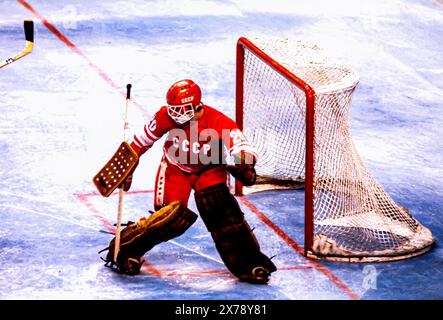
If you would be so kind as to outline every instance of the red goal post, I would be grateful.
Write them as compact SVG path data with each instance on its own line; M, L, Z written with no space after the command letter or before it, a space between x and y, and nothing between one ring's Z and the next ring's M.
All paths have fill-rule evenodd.
M331 62L321 48L298 40L271 38L250 39L242 37L237 41L236 84L236 120L238 125L258 151L259 157L256 168L258 175L274 181L290 180L303 181L305 197L304 201L305 225L305 255L321 259L345 261L384 261L404 259L428 251L434 240L432 234L409 214L408 210L394 202L366 169L357 152L350 136L349 127L349 116L352 94L358 82L358 76L351 68ZM245 188L236 181L235 190L236 195L243 195Z
M245 37L241 37L238 41L237 46L236 77L236 122L240 129L243 130L243 122L244 72L244 66L245 48L254 53L277 72L285 76L290 81L304 91L306 95L306 172L313 172L313 137L315 94L314 90L310 86L290 72L283 66L274 60L261 50ZM305 218L305 254L307 254L307 249L312 247L313 241L313 225L314 221L313 212L313 174L306 176L305 185ZM243 187L240 182L236 181L236 195L243 195Z

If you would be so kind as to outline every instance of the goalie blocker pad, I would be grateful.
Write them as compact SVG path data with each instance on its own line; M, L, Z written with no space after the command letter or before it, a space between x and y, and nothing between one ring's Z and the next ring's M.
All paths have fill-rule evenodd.
M259 244L249 225L244 219L244 215L239 206L237 201L225 184L218 184L197 192L195 192L195 199L200 215L212 237L219 254L229 271L238 278L243 281L254 283L266 283L269 279L269 275L277 269L271 260L261 252Z
M115 238L111 240L109 246L98 253L109 250L105 261L110 264L113 269L118 272L133 275L137 274L140 269L142 256L156 245L177 237L181 235L194 224L198 216L193 212L185 207L178 201L174 201L158 210L148 217L143 217L136 223L128 223L127 227L121 231L121 241L116 263L113 261L115 245Z
M137 165L139 158L137 154L126 141L123 141L113 156L99 172L93 177L93 182L102 196L108 197L117 187L121 185Z

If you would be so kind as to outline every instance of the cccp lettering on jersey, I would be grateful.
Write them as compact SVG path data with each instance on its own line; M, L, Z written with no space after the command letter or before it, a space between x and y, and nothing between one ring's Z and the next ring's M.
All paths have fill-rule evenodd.
M178 137L173 137L173 144L174 148L179 149L186 153L190 152L190 151L195 154L200 154L201 150L202 151L204 155L208 155L211 149L210 145L206 143L200 144L200 142L196 141L191 144L189 140L185 139L181 141Z
M196 130L191 130L189 137L184 129L176 128L169 132L165 146L169 158L183 165L197 165L220 164L220 156L223 152L220 150L220 138L216 130L207 128L199 132Z

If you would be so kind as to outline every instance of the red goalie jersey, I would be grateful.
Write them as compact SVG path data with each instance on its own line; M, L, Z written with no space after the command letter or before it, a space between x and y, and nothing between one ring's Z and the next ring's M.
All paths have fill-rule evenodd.
M197 173L207 168L223 164L227 164L227 158L232 157L237 161L247 155L246 159L255 163L257 157L256 153L234 121L219 111L207 105L202 105L203 113L201 117L198 121L190 121L181 125L175 122L168 114L167 107L163 106L145 126L143 131L139 134L135 134L131 145L136 152L140 155L147 151L152 145L164 135L167 134L166 140L164 146L164 153L168 162L176 166L185 172L192 173Z

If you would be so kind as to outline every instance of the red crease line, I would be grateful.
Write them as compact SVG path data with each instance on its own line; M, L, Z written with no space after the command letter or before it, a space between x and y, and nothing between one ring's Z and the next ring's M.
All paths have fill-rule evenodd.
M299 254L304 257L304 249L294 240L290 237L281 229L268 218L258 209L250 202L244 197L240 197L240 201L254 213L261 220L277 234L281 238L291 247ZM328 268L313 260L305 257L306 261L311 264L317 269L321 272L331 281L353 300L357 300L361 299L359 295L355 293L341 280L334 275Z

